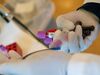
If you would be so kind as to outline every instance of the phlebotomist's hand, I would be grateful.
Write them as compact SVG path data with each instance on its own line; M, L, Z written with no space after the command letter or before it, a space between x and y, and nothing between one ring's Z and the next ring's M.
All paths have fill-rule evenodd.
M63 37L62 39L61 38L59 39L60 40L62 41L62 44L61 44L61 50L64 50L65 52L70 52L70 53L77 53L77 52L83 51L86 49L93 43L94 40L96 39L97 36L99 31L99 17L98 14L95 13L93 10L91 10L92 8L94 9L95 6L95 4L97 4L96 6L98 5L97 10L100 5L100 4L97 4L97 3L88 3L82 6L82 7L78 10L77 11L74 11L70 13L65 14L58 17L56 21L57 22L57 25L59 30L60 29L62 31L59 33L57 32L57 33L55 33L55 35L61 35L59 37ZM55 43L55 41L57 41L58 40L58 36L57 37L54 37L54 43ZM68 39L67 40L64 40L64 37L67 37ZM63 33L65 35L66 34L66 36L64 36L64 37L62 36ZM53 45L55 45L54 47L57 45L52 43ZM91 7L91 5L94 6L94 7ZM100 12L99 10L98 12ZM90 8L90 9L89 9ZM63 41L62 41L63 40Z

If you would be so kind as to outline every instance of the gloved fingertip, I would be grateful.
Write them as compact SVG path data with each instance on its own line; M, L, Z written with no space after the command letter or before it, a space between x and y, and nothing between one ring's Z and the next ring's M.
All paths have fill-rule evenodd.
M62 41L58 40L55 41L49 45L49 48L56 48L61 47L62 43Z
M53 41L56 40L60 39L62 34L63 33L59 30L57 30L54 34Z
M66 17L64 16L60 16L60 18L59 16L57 20L56 20L58 28L62 28L60 29L66 28L67 30L71 30L75 28L75 27L74 23L70 20L66 19Z
M61 15L57 17L56 22L57 26L59 27L62 22L62 20L63 16Z
M78 36L82 36L82 29L81 25L77 25L76 28L76 30L75 31Z
M56 22L57 24L63 16L64 15L61 15L57 17Z
M70 51L70 53L75 53L79 52L80 48L79 50L79 45L77 36L75 32L72 31L68 33L70 34L67 36L69 36L68 39L68 47Z
M74 38L75 34L75 33L76 32L72 31L68 33L68 40Z
M64 42L66 43L62 44L61 49L61 51L64 51L66 53L70 52L68 50L68 42Z

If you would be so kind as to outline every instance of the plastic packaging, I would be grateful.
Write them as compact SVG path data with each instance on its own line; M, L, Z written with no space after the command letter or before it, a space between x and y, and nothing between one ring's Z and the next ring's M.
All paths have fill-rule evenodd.
M15 17L21 21L25 26L27 26L28 29L32 31L32 33L34 33L36 35L38 31L41 31L46 29L50 20L51 20L52 16L54 12L54 4L50 1L52 0L27 0L29 1L25 0L10 0L9 3L8 2L5 6L13 13Z

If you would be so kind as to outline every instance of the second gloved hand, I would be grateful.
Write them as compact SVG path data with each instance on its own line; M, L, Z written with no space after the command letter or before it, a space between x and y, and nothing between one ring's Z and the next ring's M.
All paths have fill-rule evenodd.
M68 40L63 41L61 40L63 39L64 36L59 36L62 37L62 39L60 37L59 41L60 39L62 42L61 48L61 50L66 51L64 52L75 53L80 52L85 50L93 43L97 36L99 31L99 24L98 22L93 15L90 15L87 11L83 11L79 10L80 11L76 11L63 15L58 17L57 19L57 23L58 29L62 30L61 31L61 33L65 34L67 36ZM57 40L59 39L57 38L59 37L53 37Z

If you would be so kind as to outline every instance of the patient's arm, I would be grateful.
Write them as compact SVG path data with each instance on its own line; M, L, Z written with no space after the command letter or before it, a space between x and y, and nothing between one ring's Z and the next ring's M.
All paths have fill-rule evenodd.
M81 53L73 55L70 61L69 60L68 71L68 75L100 75L100 56L99 55L95 55L86 53Z

